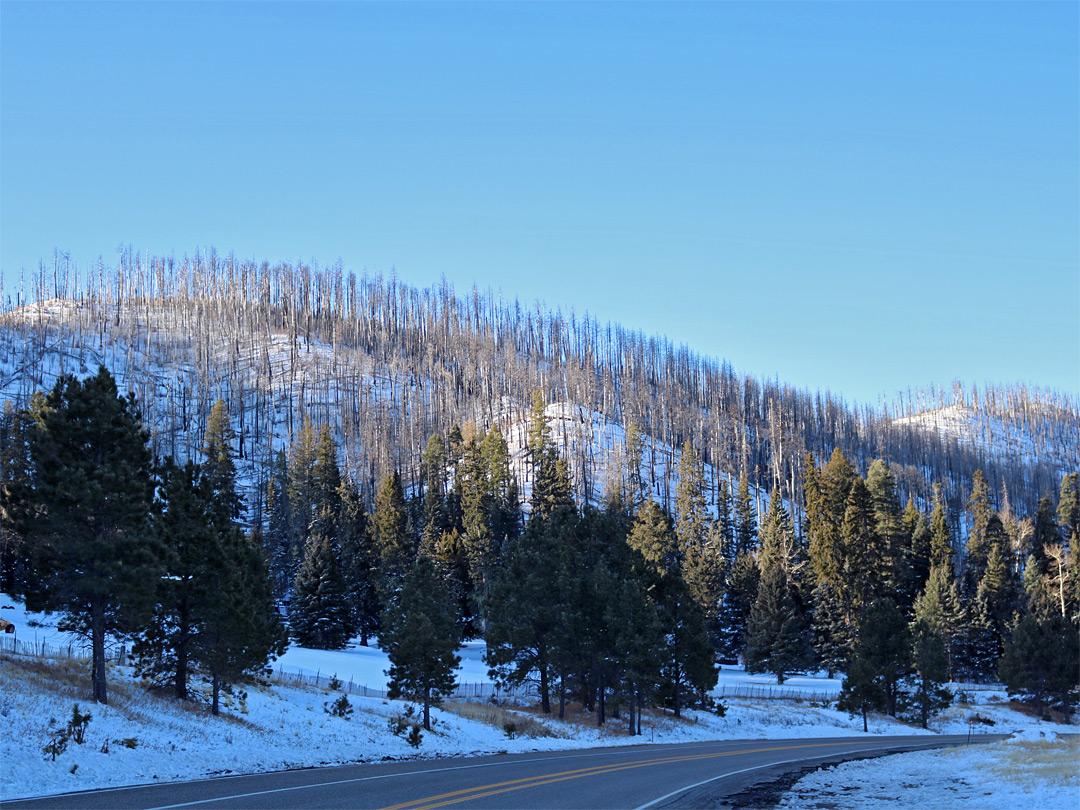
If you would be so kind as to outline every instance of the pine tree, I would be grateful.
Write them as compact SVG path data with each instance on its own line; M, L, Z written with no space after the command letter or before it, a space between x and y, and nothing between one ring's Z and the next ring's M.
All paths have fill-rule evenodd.
M341 507L337 519L336 534L340 550L342 576L355 627L360 636L361 646L368 646L369 635L378 632L382 609L378 594L379 576L379 551L372 539L367 512L358 491L343 480L339 488L338 501Z
M749 618L745 656L747 672L767 672L776 676L778 684L782 684L788 675L807 667L810 647L805 613L797 597L788 572L780 561L776 561L769 564L763 571L757 597Z
M23 527L32 557L32 572L24 586L28 610L62 613L61 625L88 635L91 641L93 698L99 703L108 703L104 644L107 633L127 633L140 627L152 608L162 553L148 526L154 485L147 439L133 396L119 397L113 376L102 365L96 375L81 382L70 376L61 376L49 395L31 434L30 450L34 471Z
M303 561L297 574L293 589L293 598L290 607L290 629L292 635L300 646L318 649L340 649L345 647L354 632L353 615L346 592L346 585L341 573L337 550L330 538L319 534L312 534L308 540Z
M1060 489L1057 514L1062 533L1066 541L1071 543L1074 538L1080 536L1080 473L1074 472L1063 477Z
M200 627L200 611L209 597L206 565L213 555L218 538L211 516L215 507L209 480L200 466L190 460L181 467L168 458L161 468L160 502L154 522L154 531L163 549L164 576L158 579L156 604L152 618L139 635L133 649L140 675L156 681L171 681L174 694L180 699L188 698L188 680L195 656L194 651Z
M711 629L716 623L723 589L724 571L721 545L713 540L705 496L704 468L688 440L682 449L679 465L679 479L676 491L676 517L674 526L683 577L703 612L706 624Z
M735 525L732 513L732 496L727 480L721 479L718 484L717 505L717 520L715 526L715 530L725 562L725 568L730 569L734 563L737 553L735 538Z
M20 501L25 497L32 477L32 466L29 447L32 418L30 412L17 410L12 401L4 401L0 419L0 592L16 593L23 589L27 573L28 553L18 522ZM44 404L44 397L38 392L38 411Z
M649 498L648 487L642 476L643 452L644 443L639 426L633 422L627 427L624 445L624 453L626 461L628 497L631 510L635 511Z
M399 577L411 566L414 556L413 542L409 531L407 510L399 473L395 471L387 476L377 495L371 521L372 536L379 553L384 576L393 579Z
M745 652L747 628L751 611L757 599L760 579L760 571L756 560L752 554L746 553L739 555L727 576L725 591L721 604L719 620L720 630L720 652L724 659L736 662Z
M928 722L931 717L951 704L953 694L943 687L948 677L948 662L944 645L938 633L926 621L916 620L911 626L911 672L905 682L910 691L905 697L906 706L924 729L928 728Z
M661 629L668 641L661 669L662 687L676 717L680 717L687 694L704 695L716 685L718 674L714 652L709 642L703 611L676 569L660 575L653 585L654 600L658 610Z
M755 512L749 489L748 481L745 472L740 477L738 489L735 501L735 535L738 554L748 554L753 552L756 547L757 525Z
M439 704L443 696L451 692L455 686L454 673L461 660L456 651L461 646L457 630L456 608L449 592L445 589L432 561L421 554L403 579L400 591L394 601L388 606L383 618L383 634L379 643L390 659L388 695L393 699L402 696L423 702L423 728L430 730L430 706Z
M1074 627L1059 615L1050 615L1044 618L1029 614L1020 619L1006 643L998 671L1010 694L1024 695L1031 700L1039 716L1047 716L1046 705L1052 701L1067 715L1071 715L1077 696L1078 684L1076 674L1080 666L1080 642Z
M211 556L206 561L206 600L200 607L200 631L195 641L194 656L210 675L212 692L211 710L214 715L220 714L220 693L245 679L285 651L287 639L274 604L271 580L259 547L235 525L219 534Z
M952 527L949 522L942 487L938 484L934 485L934 507L930 521L930 559L931 567L942 566L952 569L954 553L954 535Z
M204 457L202 468L203 473L214 494L214 500L219 514L217 520L221 523L240 520L243 512L243 502L237 490L235 463L233 457L232 443L235 439L235 433L231 425L224 400L218 399L212 407L208 420L201 451Z
M948 658L950 677L955 676L954 661L961 630L965 617L957 586L950 566L942 565L934 565L924 590L917 598L914 605L914 615L916 619L925 621L942 639Z
M901 518L905 549L906 564L902 567L908 577L901 582L901 594L900 603L905 609L910 608L919 592L924 588L930 572L930 530L927 518L915 507L914 500L910 497Z
M910 650L909 645L909 631L906 619L890 597L883 597L869 605L859 626L859 635L855 650L855 660L865 662L879 684L882 701L882 707L889 716L896 716L900 685L908 670Z
M543 521L530 520L522 536L509 544L502 569L490 588L485 608L487 650L485 659L490 668L490 676L505 684L536 683L543 713L551 713L551 697L562 647L566 640L566 599L559 589L569 576L565 535L573 532L576 516L572 508L562 508Z
M262 533L262 541L265 555L269 565L275 596L283 601L291 588L294 568L292 554L291 516L292 512L289 500L288 463L284 452L280 450L275 459L266 488L264 512L265 526Z
M989 551L989 539L987 535L993 511L990 501L990 491L982 471L976 470L973 477L971 494L967 506L970 523L970 529L965 549L966 553L967 593L973 593L986 568Z
M865 482L869 495L874 524L874 535L877 540L877 547L871 551L867 566L871 592L876 595L895 594L909 577L905 567L905 542L901 509L894 476L888 463L883 459L877 459L870 465Z

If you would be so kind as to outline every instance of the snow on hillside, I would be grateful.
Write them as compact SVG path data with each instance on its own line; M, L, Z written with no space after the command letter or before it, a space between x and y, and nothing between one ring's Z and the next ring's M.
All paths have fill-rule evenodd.
M433 713L436 725L415 750L390 730L391 718L407 711L406 702L348 694L354 712L349 719L330 715L325 708L342 694L324 686L292 686L274 679L242 690L227 699L223 716L215 718L197 704L182 705L160 692L149 691L134 676L131 666L109 666L110 706L96 705L87 700L89 679L85 661L0 653L0 748L5 754L5 768L0 771L0 788L5 799L103 787L381 759L564 749L633 743L618 720L597 729L588 715L579 713L566 722L540 716L527 700L496 708L483 701L461 716L453 705ZM861 735L861 721L820 702L725 698L726 716L691 710L679 721L662 711L647 713L641 742L673 742L718 739L816 737ZM870 719L871 734L964 733L974 713L993 723L975 730L1008 732L1048 726L1009 709L991 693L981 693L979 706L956 706L935 720L928 733L882 716ZM316 670L376 686L385 685L386 657L375 648L328 652L293 648L275 664L275 671ZM12 598L0 595L0 616L17 623L19 640L62 645L72 639L56 629L53 618L24 612ZM53 760L43 752L52 730L68 721L75 703L92 715L83 745L71 744ZM756 683L764 690L768 679L725 668L717 693L736 684ZM836 681L807 677L791 680L791 687L817 693L838 688ZM476 674L478 647L471 647L458 678ZM502 725L507 719L532 732L509 738ZM488 714L493 723L471 718Z
M969 448L984 451L989 455L1017 464L1027 461L1044 462L1063 472L1070 472L1080 467L1080 461L1075 434L1069 442L1059 436L1044 432L1047 427L1070 423L1070 414L1042 403L1034 403L1028 409L1008 408L997 411L958 403L893 419L894 425L907 426L936 433L945 441L954 441Z

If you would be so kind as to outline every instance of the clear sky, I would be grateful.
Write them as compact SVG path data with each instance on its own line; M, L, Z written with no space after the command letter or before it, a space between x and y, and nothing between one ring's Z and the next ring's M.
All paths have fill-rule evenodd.
M662 335L752 373L870 403L912 386L1019 381L1080 393L1080 3L408 3L23 3L0 1L0 264L7 290L58 248L80 265L116 262L118 245L176 257L211 245L244 258L335 262L359 273L395 273L407 283L426 287L444 276L459 289L478 286Z

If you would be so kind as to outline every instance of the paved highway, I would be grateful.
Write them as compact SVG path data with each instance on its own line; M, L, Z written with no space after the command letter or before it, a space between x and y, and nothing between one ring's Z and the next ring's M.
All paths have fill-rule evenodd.
M905 737L757 740L624 747L531 754L352 765L74 793L32 800L0 803L2 810L21 808L105 808L121 810L165 810L169 808L305 808L381 808L385 810L433 810L437 808L519 809L550 808L600 810L719 806L724 798L758 783L810 765L862 756L964 743L966 736L914 736ZM979 735L972 742L1002 739L1002 735Z

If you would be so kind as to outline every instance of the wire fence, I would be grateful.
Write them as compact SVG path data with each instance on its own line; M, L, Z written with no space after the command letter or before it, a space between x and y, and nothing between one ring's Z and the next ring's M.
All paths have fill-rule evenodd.
M51 658L60 658L87 661L92 660L92 650L89 641L74 640L66 644L57 644L36 639L32 640L22 640L12 634L0 635L0 653L7 654ZM120 643L108 643L105 650L106 660L120 664L126 663L128 656L127 646Z
M387 690L348 680L343 680L332 674L296 672L280 668L273 671L270 677L272 682L288 686L310 686L364 697L388 698ZM501 700L509 698L530 698L536 696L536 688L528 684L520 686L503 686L489 682L459 682L446 697L459 700Z
M839 690L813 690L797 687L785 687L781 685L769 685L745 683L726 683L718 686L711 692L712 696L723 698L735 698L821 702L831 702L837 698Z

